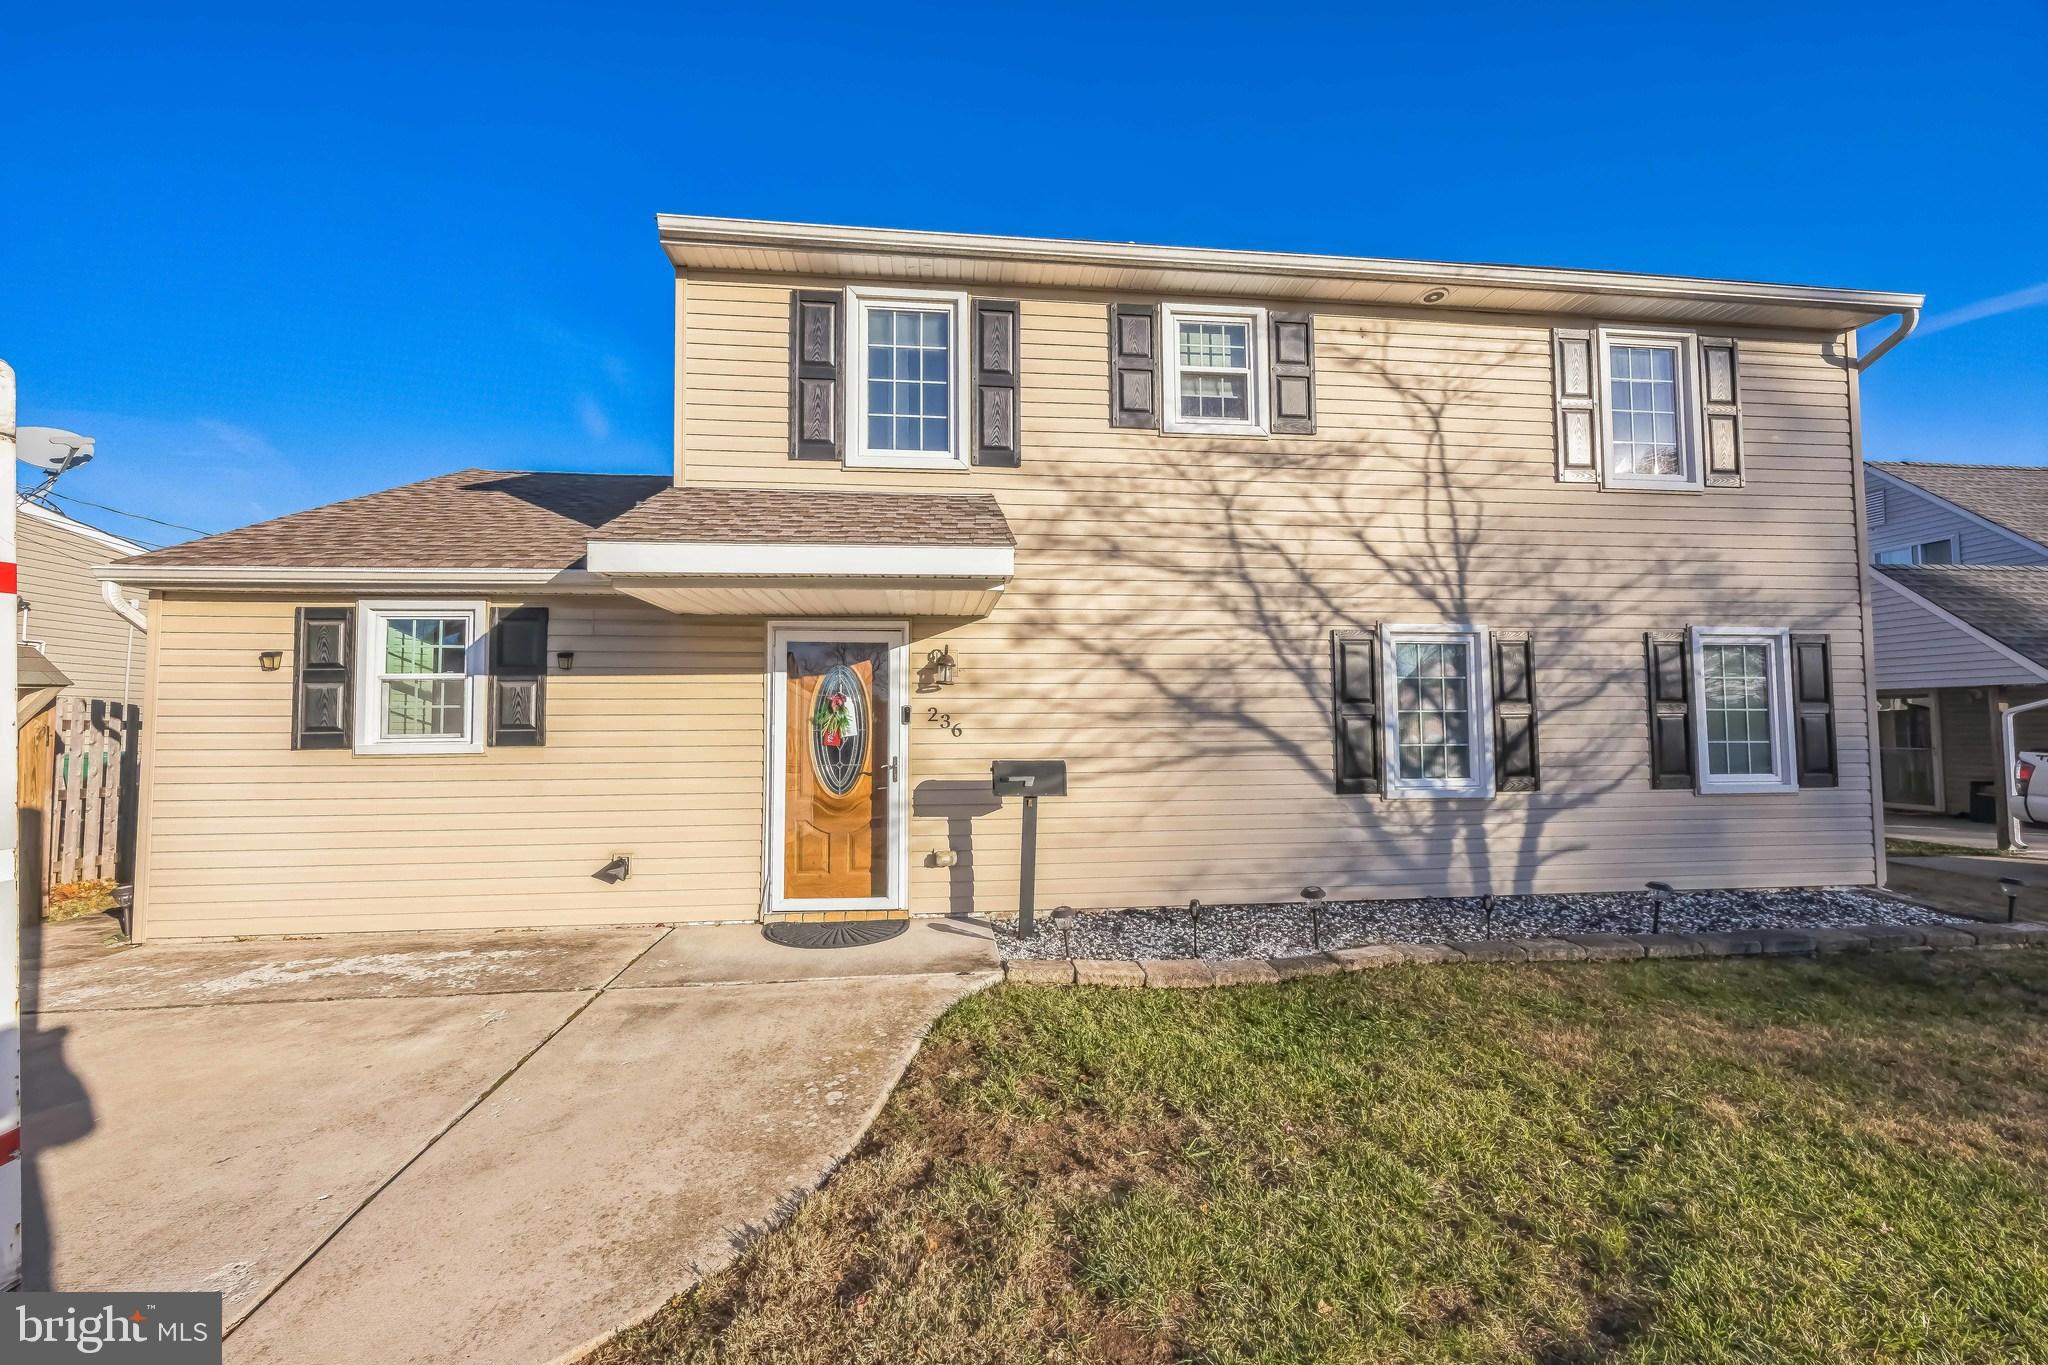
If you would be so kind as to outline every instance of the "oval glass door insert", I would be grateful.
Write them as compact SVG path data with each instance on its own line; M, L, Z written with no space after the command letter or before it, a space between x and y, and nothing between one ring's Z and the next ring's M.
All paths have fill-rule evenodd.
M836 664L823 675L815 692L810 729L812 763L819 782L833 795L845 795L856 784L862 772L868 733L866 691L858 675L845 664Z

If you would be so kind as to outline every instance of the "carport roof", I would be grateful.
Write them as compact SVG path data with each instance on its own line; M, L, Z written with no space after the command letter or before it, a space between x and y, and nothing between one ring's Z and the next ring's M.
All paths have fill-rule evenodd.
M1913 566L1881 565L1876 570L1898 584L2032 662L2048 668L2048 566L1930 565Z

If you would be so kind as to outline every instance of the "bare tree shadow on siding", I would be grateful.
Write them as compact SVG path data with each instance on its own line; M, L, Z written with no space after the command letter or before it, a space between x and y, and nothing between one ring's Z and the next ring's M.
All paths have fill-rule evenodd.
M1184 895L1291 899L1306 881L1342 896L1560 889L1545 867L1594 852L1594 838L1570 817L1628 788L1651 801L1689 798L1689 793L1651 791L1640 631L1684 627L1687 611L1660 611L1686 583L1671 555L1613 551L1590 532L1559 532L1564 549L1543 544L1538 518L1595 500L1610 526L1632 496L1555 483L1547 342L1461 357L1455 371L1401 360L1384 334L1345 332L1346 320L1319 322L1322 436L1261 439L1151 438L1141 472L1112 474L1082 494L1085 517L1122 521L1103 548L1113 568L1094 589L1069 598L1052 572L1043 629L1101 673L1135 681L1088 715L1085 729L1138 737L1128 763L1139 773L1184 780L1158 811L1131 813L1133 828L1155 814L1170 828L1182 793L1201 793L1210 778L1238 785L1262 755L1278 759L1270 797L1278 809L1312 808L1293 829L1259 819L1207 835L1224 853L1186 859ZM1378 623L1467 624L1534 631L1541 790L1484 797L1415 799L1334 795L1329 632ZM1572 871L1573 890L1639 886L1643 859L1625 872ZM1084 535L1058 530L1029 551L1062 560ZM1746 619L1745 598L1722 586L1723 619ZM1239 872L1248 851L1256 863L1294 862L1294 871ZM1253 809L1249 795L1212 820L1221 826ZM1259 837L1297 850L1269 858L1257 852ZM1513 492L1558 489L1521 509ZM1075 753L1088 752L1076 724L1066 738ZM1372 431L1365 440L1330 436L1337 429ZM1204 839L1183 830L1181 847Z

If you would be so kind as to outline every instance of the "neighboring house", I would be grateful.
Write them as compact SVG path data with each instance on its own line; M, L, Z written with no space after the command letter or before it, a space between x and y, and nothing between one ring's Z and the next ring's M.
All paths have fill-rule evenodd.
M1995 818L1998 765L1998 708L2048 697L2048 468L1873 462L1867 465L1869 538L1877 571L1872 603L1883 789L1886 804L1902 809ZM2021 749L2048 749L2048 709L2014 718Z
M41 655L67 680L60 694L125 707L141 703L148 641L141 606L95 576L94 569L112 559L140 554L144 547L83 524L40 503L17 499L19 594L17 605L17 638Z
M1020 802L991 797L993 761L1064 759L1068 790L1040 801L1036 898L1047 907L1289 901L1313 884L1335 897L1874 882L1877 870L1854 328L1919 308L1919 296L1590 272L1416 263L662 217L676 303L676 465L672 478L461 471L150 554L107 572L151 594L150 735L137 927L144 936L746 919L768 914L1007 912L1019 896Z

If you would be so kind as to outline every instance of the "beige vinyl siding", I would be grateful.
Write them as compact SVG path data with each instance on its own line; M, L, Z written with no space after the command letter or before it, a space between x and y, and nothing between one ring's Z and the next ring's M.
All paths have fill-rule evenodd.
M42 643L46 655L72 682L63 694L120 703L139 703L142 699L147 637L111 609L91 569L122 557L103 543L25 513L17 518L20 600L29 607L25 638Z
M1872 482L1884 486L1884 520L1870 523L1870 541L1874 552L1955 536L1959 543L1959 564L2027 565L2048 563L2048 550L2030 542L1989 528L1943 501L1880 473Z
M762 641L758 626L685 622L621 598L532 598L550 609L549 651L574 651L573 671L549 676L547 744L542 748L488 748L482 755L379 757L291 749L293 607L346 599L171 596L162 602L142 929L149 937L751 918L759 907ZM616 852L633 856L632 878L612 887L591 877ZM288 653L281 671L262 672L257 655L268 648Z
M1555 482L1549 318L1319 310L1316 435L1262 439L1163 435L1108 427L1105 297L1022 295L1022 468L941 473L860 472L787 458L789 288L839 281L692 276L682 291L680 465L691 483L994 492L1019 539L1016 579L987 619L912 621L911 665L944 643L959 661L956 686L910 697L911 909L1007 913L1017 897L1018 807L990 808L989 763L1002 758L1066 758L1072 795L1040 803L1039 905L1091 907L1295 898L1310 883L1339 896L1634 888L1655 877L1685 886L1867 884L1875 880L1872 784L1848 383L1823 337L1742 333L1746 487L1695 494L1613 493ZM550 648L577 650L575 671L550 678L548 747L429 760L289 749L290 671L260 673L257 651L290 646L292 606L334 599L174 596L162 605L144 926L153 935L751 918L763 875L764 621L678 618L614 598L555 599ZM1330 788L1329 631L1372 622L1462 621L1534 630L1544 789L1534 794L1440 801L1335 796ZM1832 636L1842 784L1782 795L1702 797L1648 787L1642 633L1694 624L1785 626ZM634 854L633 880L607 888L589 876L615 851Z
M1337 896L1632 887L1653 876L1691 885L1871 882L1873 829L1847 381L1818 336L1742 335L1747 488L1688 495L1613 492L1556 483L1548 319L1318 311L1316 436L1270 438L1168 437L1107 426L1105 298L1022 296L1023 468L956 473L859 472L787 458L787 293L798 281L695 276L688 282L685 464L690 482L986 490L997 494L1020 540L1017 579L991 617L969 624L917 623L915 653L948 642L961 663L957 686L917 701L910 752L916 809L910 853L914 908L1003 910L1015 902L1017 811L977 815L993 758L1066 757L1072 796L1041 802L1039 902L1083 906L1287 898L1314 882ZM1390 801L1331 794L1327 631L1374 621L1466 621L1536 630L1544 790L1486 801ZM1786 625L1833 636L1842 786L1783 796L1704 797L1648 789L1641 632L1696 624ZM934 703L964 729L957 739L924 721ZM925 865L949 844L964 855L954 870Z
M1876 686L1880 691L2003 684L2030 684L2040 682L2042 674L1939 614L1921 599L1885 579L1880 571L1873 570L1872 631L1876 649Z

